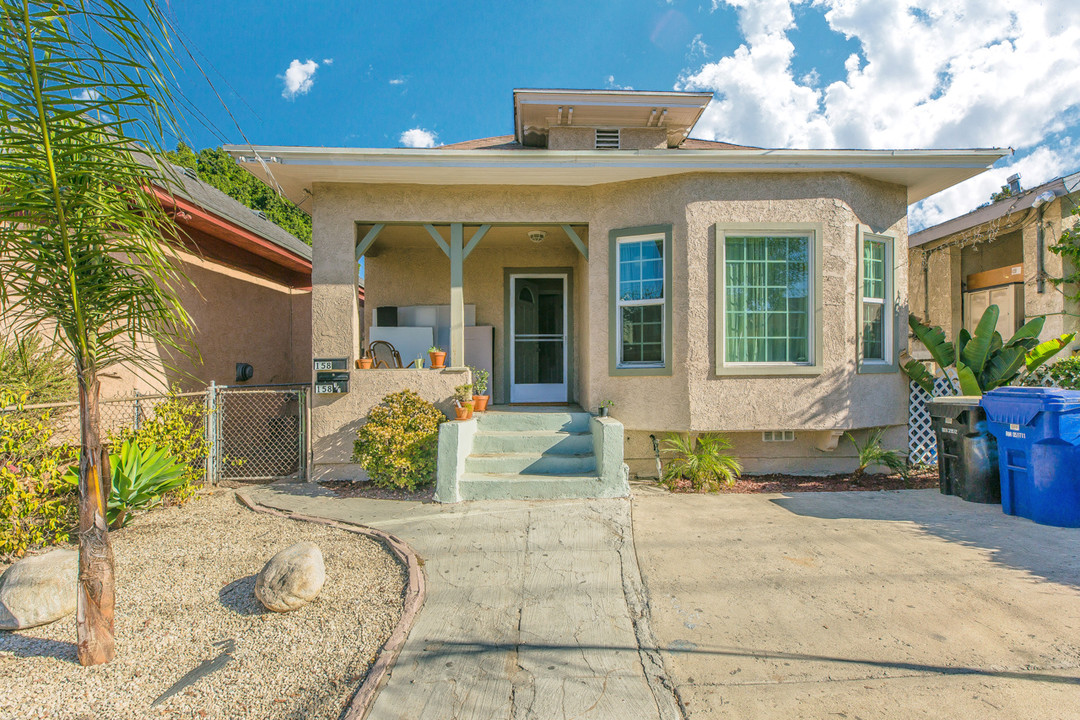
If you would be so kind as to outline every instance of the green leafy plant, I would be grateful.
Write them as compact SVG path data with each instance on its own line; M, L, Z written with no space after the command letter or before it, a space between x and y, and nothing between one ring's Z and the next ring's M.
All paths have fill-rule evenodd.
M906 456L898 451L887 449L882 446L882 438L886 428L874 428L869 431L866 440L860 444L850 432L844 434L856 449L859 465L851 476L851 481L855 484L859 484L868 468L874 466L883 466L907 479L908 473Z
M482 396L487 394L490 373L486 369L471 367L472 376L473 380L472 389L473 394Z
M669 433L663 443L663 450L672 454L663 470L660 483L672 491L677 490L687 483L693 491L718 491L721 484L733 486L742 470L741 462L733 455L726 453L732 446L725 436L710 434L699 435L693 441L688 435Z
M181 487L185 481L183 465L167 449L151 445L144 447L130 441L124 441L118 453L110 453L111 489L107 502L106 518L111 530L126 526L134 511L145 509L161 503L165 495ZM73 489L78 486L78 476L70 470L63 478Z
M471 402L473 394L473 384L463 384L454 387L454 399L460 403Z
M55 442L53 426L49 412L37 413L22 410L29 393L24 392L18 396L9 391L0 391L0 405L10 409L0 413L0 558L7 560L22 556L27 550L67 542L77 519L77 493L63 478L65 471L78 460L78 448Z
M428 350L429 353L437 353L444 352L441 347L435 346L431 346Z
M610 408L614 407L614 402L610 400L605 400L600 403L599 407L611 409Z
M1064 286L1063 293L1066 298L1075 301L1080 300L1080 221L1076 221L1071 227L1063 228L1057 242L1047 248L1051 252L1061 256L1066 261L1063 265L1071 271L1059 278L1050 276L1049 280L1056 286ZM1080 208L1075 208L1070 215L1080 215Z
M0 338L0 386L15 392L26 394L26 404L50 403L72 400L75 396L75 379L71 360L53 345L47 345L41 334L34 334L23 337Z
M1023 385L1041 387L1049 384L1053 386L1065 389L1080 390L1080 355L1061 359L1051 364L1044 365L1024 378Z
M412 390L405 390L385 396L381 403L370 411L366 422L357 432L357 439L354 443L353 459L363 467L374 484L380 487L393 487L412 491L433 481L437 459L438 427L446 418L443 413Z
M1067 334L1039 344L1038 336L1045 322L1045 317L1035 318L1025 324L1006 342L996 330L999 313L998 305L990 305L983 314L973 334L961 328L955 345L946 341L943 328L924 325L914 315L909 315L909 324L916 338L925 346L938 366L943 369L954 368L959 382L961 394L979 396L992 389L1009 384L1023 372L1029 375L1071 342L1075 335ZM921 361L911 359L903 365L904 372L930 395L934 396L934 376ZM948 382L957 389L946 371Z
M126 427L108 436L110 443L114 448L128 442L137 444L141 447L155 446L166 449L183 466L183 483L169 491L167 496L171 502L182 502L193 496L205 480L205 459L211 447L205 435L205 423L208 416L206 405L201 399L182 397L174 389L169 396L154 406L152 416L139 424L138 428Z

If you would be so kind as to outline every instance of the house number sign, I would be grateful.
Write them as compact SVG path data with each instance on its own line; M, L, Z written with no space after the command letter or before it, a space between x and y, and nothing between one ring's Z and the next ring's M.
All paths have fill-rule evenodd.
M316 375L314 390L315 394L336 394L349 392L349 381L348 358L316 358L313 362Z

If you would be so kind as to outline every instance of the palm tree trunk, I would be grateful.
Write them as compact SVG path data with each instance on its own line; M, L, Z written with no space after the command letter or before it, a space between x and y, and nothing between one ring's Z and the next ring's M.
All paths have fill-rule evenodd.
M85 666L106 663L115 657L114 630L114 563L106 519L107 497L112 488L108 454L101 442L99 398L100 386L94 369L80 367L78 372L80 405L81 447L79 477L79 577L77 601L77 651L79 662Z

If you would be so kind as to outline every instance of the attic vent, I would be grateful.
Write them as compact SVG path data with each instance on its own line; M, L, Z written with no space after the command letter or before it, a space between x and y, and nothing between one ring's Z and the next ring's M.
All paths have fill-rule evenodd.
M595 149L601 150L620 149L620 129L601 129L597 128L595 132Z
M197 171L193 168L186 167L182 169L186 176L194 180L200 180Z
M795 435L794 431L767 431L762 433L762 440L765 442L791 442L795 440Z

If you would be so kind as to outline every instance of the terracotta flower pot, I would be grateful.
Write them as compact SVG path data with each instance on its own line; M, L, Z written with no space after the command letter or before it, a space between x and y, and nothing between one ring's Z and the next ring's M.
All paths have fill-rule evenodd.
M361 370L372 369L373 359L369 357L359 358L359 366Z
M455 420L463 420L467 419L470 412L470 410L467 406L461 405L463 406L455 406Z
M465 419L471 419L473 416L474 408L472 402L467 402L462 404L466 407L467 414Z
M489 401L489 395L473 395L473 400L474 410L477 412L483 412L485 411Z
M443 369L445 365L446 352L429 352L429 355L431 363L431 369Z

